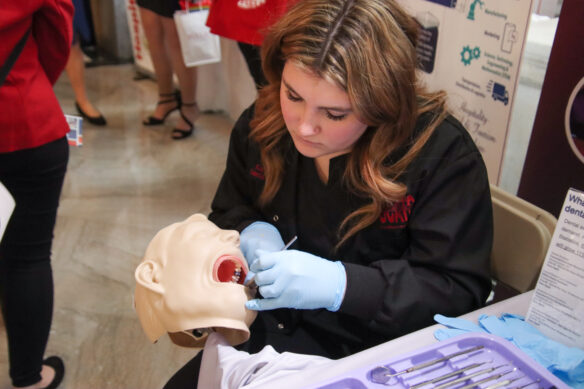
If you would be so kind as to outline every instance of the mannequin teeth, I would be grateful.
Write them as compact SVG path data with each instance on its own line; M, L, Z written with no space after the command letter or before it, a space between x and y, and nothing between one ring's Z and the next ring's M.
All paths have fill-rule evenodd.
M241 277L242 271L241 266L237 265L237 266L234 271L234 274L231 279L233 283L239 283Z
M214 272L213 277L216 281L220 282L229 283L233 283L242 285L246 275L246 270L242 267L244 266L241 259L231 256L221 256L215 264L213 272Z

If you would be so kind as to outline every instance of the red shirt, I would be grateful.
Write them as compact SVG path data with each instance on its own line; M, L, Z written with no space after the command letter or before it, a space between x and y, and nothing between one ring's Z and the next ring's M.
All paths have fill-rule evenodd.
M261 46L263 39L264 30L278 20L295 0L267 0L262 4L254 8L242 8L237 4L240 2L254 3L252 0L213 0L207 21L207 26L210 27L212 33L240 42Z
M2 0L0 18L0 64L4 64L10 53L28 29L32 27L31 32L21 53L0 89L0 152L8 152L40 146L65 136L69 129L63 113L52 87L66 65L72 40L72 28L73 6L70 0Z

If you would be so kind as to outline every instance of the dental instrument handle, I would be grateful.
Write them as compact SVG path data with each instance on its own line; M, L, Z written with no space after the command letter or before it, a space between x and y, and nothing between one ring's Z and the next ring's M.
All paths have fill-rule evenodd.
M483 344L471 348L447 355L443 357L423 363L413 366L409 368L393 374L386 374L386 377L394 377L403 374L411 372L422 369L453 358L457 356L465 354L484 348Z
M527 387L532 385L537 384L540 382L540 379L535 380L537 381L533 381L529 383L525 384L521 386L517 386L510 389L523 389ZM544 388L540 386L540 387L534 389L544 389Z
M505 365L500 365L500 366L484 369L474 373L467 375L434 387L433 389L440 389L449 388L476 376L479 376L484 374L489 373Z
M513 382L518 380L524 377L518 377L520 378L509 379L496 383L485 388L486 389L493 389L508 385L509 384Z
M465 367L457 370L432 379L430 380L425 381L409 387L411 388L409 389L416 389L430 384L439 382L457 375L460 374L465 371L473 369L482 365L487 362L483 362L481 363L475 363Z
M498 379L505 375L510 373L516 370L516 368L513 369L507 372L494 375L478 381L472 384L467 385L459 388L457 389L464 389L479 388L480 385L486 382L487 382Z
M255 283L255 275L249 279L245 285L252 289L257 287L257 285ZM287 250L297 239L298 238L296 234L282 249L281 251Z
M295 236L283 247L282 251L287 250L297 239L298 238L297 235Z

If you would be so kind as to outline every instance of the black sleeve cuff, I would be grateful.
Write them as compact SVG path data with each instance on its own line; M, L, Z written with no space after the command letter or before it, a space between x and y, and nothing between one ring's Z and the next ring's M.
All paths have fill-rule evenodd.
M347 284L344 298L339 311L351 315L356 316L362 319L372 319L380 309L383 302L384 293L386 288L386 283L383 276L380 271L374 268L343 262L346 271L347 279Z

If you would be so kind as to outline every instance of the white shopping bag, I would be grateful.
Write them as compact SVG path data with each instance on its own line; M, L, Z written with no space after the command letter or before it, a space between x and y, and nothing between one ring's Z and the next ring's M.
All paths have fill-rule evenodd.
M191 67L219 62L221 58L220 40L218 36L211 33L209 28L205 25L209 11L201 7L197 9L189 11L189 6L187 1L186 11L180 10L175 12L174 18L179 38L183 57L186 66Z

